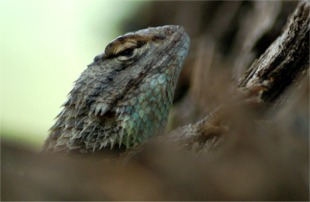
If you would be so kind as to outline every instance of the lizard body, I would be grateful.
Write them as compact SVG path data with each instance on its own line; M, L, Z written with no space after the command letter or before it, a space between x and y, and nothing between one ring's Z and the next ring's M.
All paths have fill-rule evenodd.
M57 120L50 130L50 134L44 146L44 150L53 151L66 151L77 150L81 152L95 151L104 148L113 148L117 145L128 148L141 143L163 130L166 124L178 77L189 48L190 39L182 27L171 25L140 30L136 32L131 32L117 38L107 45L104 53L96 56L93 63L89 65L76 82L74 87L68 96L68 100L64 103L62 112L57 116Z

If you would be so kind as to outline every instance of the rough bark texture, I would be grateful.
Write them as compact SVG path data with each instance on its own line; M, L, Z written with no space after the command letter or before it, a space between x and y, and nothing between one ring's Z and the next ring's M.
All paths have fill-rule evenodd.
M260 98L263 101L272 103L278 96L282 95L284 90L292 84L296 79L300 72L305 73L309 67L309 32L310 14L309 5L303 3L296 9L294 13L282 34L278 37L259 59L254 62L240 81L239 87L250 89L252 88L261 87Z
M113 157L106 154L86 155L68 155L36 154L21 146L2 143L2 153L1 188L2 200L282 200L309 200L309 18L309 2L251 1L244 2L153 2L130 21L138 24L126 23L127 29L136 30L143 27L167 24L181 24L188 30L193 42L185 69L182 74L175 99L175 107L170 120L170 127L173 131L128 153L125 162L105 162Z

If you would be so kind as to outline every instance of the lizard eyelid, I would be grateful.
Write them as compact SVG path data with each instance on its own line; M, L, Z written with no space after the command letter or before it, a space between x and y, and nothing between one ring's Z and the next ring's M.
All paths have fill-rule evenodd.
M106 51L107 58L111 59L114 58L118 57L121 61L127 60L138 55L140 51L137 50L147 43L144 41L127 41L126 43L120 44L110 45L110 46Z

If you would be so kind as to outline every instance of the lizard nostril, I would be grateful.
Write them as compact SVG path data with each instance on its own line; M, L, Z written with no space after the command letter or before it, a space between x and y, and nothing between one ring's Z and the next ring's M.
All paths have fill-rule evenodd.
M169 35L171 35L173 32L171 28L168 28L166 33Z

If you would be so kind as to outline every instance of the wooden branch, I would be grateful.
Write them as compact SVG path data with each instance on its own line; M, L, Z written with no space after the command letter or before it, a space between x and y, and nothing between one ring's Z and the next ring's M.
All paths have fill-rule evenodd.
M255 61L249 69L240 80L239 88L245 88L249 90L254 89L259 89L257 93L262 101L270 103L279 97L297 78L300 73L309 70L309 25L310 21L309 12L310 9L309 2L305 1L299 4L290 19L283 33L279 36L259 59Z

